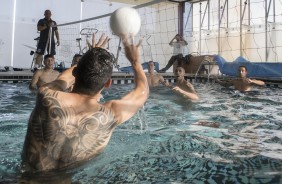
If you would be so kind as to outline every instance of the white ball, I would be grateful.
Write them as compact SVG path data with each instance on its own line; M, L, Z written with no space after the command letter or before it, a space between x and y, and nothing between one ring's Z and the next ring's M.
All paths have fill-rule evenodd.
M110 18L110 26L112 30L113 33L118 36L132 34L133 36L137 34L139 32L141 25L141 21L140 17L138 13L135 9L128 7L122 7L113 12Z

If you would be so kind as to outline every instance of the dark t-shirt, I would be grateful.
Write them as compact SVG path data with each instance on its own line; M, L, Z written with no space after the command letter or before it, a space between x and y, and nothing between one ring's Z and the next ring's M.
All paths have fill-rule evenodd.
M52 26L57 25L56 22L51 19L50 20L49 22L45 17L44 19L40 19L38 22L37 26L42 26L47 25L48 27L45 29L41 31L40 32L40 37L39 42L42 43L46 43L48 39L49 29L51 28L48 26L50 22L52 22L52 25L54 25ZM55 31L59 29L57 27L52 27L52 40L53 44L55 42L54 37Z

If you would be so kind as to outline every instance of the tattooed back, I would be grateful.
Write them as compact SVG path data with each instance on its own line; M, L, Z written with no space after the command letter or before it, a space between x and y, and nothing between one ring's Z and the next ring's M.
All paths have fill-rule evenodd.
M117 124L114 115L111 110L103 105L99 104L95 98L91 99L85 97L74 93L66 93L58 91L54 91L47 88L42 92L38 94L37 103L29 119L28 128L22 155L24 170L31 171L43 171L63 168L75 165L88 160L94 157L102 151L108 143L112 133Z

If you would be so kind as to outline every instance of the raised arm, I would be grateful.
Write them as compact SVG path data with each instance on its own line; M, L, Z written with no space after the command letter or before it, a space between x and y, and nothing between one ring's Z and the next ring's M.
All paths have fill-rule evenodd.
M171 47L175 38L175 35L169 43L169 44Z
M29 89L33 92L36 92L37 90L37 83L39 79L40 75L40 70L37 70L34 74L31 81L29 85Z
M110 107L114 113L118 124L122 123L126 121L130 118L143 106L147 99L149 94L149 89L146 77L142 67L140 63L140 51L141 39L139 42L136 46L134 45L133 44L133 37L131 37L130 40L132 44L129 43L127 38L123 39L123 43L125 48L125 53L132 66L134 73L135 84L135 88L121 99L119 100L115 100L111 101L104 105L109 106L111 106Z
M181 35L181 40L183 41L185 45L188 45L188 43Z

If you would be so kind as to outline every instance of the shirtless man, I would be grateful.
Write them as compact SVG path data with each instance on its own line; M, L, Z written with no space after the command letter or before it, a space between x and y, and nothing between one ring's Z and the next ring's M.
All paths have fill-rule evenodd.
M54 61L54 56L52 55L45 55L44 58L44 63L45 67L43 69L37 70L36 71L33 76L32 80L29 86L29 89L34 92L36 92L36 90L40 88L43 84L51 82L55 80L56 80L60 73L57 71L53 69Z
M85 53L78 64L68 69L63 73L54 81L39 87L36 105L29 119L28 128L22 153L23 169L27 172L43 172L66 168L71 168L86 162L97 156L107 145L114 130L117 126L131 118L144 104L148 97L149 91L148 85L145 74L140 63L140 51L141 39L137 45L133 45L133 37L129 38L122 38L125 50L125 54L133 67L135 79L135 88L120 99L107 101L103 104L99 103L100 94L104 88L110 87L114 59L110 53L104 48L107 44L109 39L104 33L96 44L94 33L92 41L92 48ZM69 93L64 91L74 84L73 92Z
M159 86L160 83L166 86L169 86L169 83L168 82L164 80L163 76L159 74L154 71L155 66L153 61L149 61L148 64L148 73L146 75L148 83L148 84L150 87Z
M266 84L263 81L259 80L251 79L247 78L247 68L244 66L240 66L238 70L239 76L239 78L230 80L231 81L224 81L218 80L216 77L215 81L221 85L225 87L235 86L234 87L235 89L242 92L249 91L253 90L252 89L252 86L255 85L259 86L263 86Z
M185 71L183 67L179 67L179 65L175 70L175 74L177 82L176 81L176 86L172 88L172 90L186 98L192 100L198 100L199 98L192 84L184 79Z

